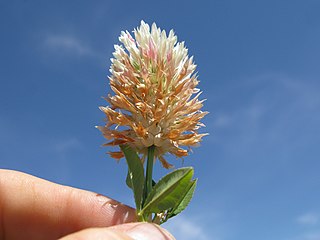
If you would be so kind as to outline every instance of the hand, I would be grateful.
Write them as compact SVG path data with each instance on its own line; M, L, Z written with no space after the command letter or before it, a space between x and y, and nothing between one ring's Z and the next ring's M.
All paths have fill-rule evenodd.
M19 172L8 170L0 170L0 240L32 239L33 240L43 239L48 240L54 239L73 240L79 239L84 240L88 239L121 240L170 240L175 239L167 231L156 225L147 223L133 223L136 219L135 210L116 201L98 194L82 190L56 184Z

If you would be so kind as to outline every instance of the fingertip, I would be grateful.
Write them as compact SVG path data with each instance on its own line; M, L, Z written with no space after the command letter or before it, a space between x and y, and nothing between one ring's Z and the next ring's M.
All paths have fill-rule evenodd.
M98 240L176 240L169 232L162 228L158 225L149 223L143 223L132 223L117 225L112 227L106 228L95 228L87 229L71 234L60 239L61 240L89 240L93 239Z
M175 240L175 239L168 231L156 224L142 222L138 223L131 223L119 225L111 227L109 228L124 232L133 239L136 240Z
M102 228L89 228L91 229L87 229L71 234L59 239L60 240L93 240L91 239L98 240L135 240L126 234L120 231L114 230L116 229Z

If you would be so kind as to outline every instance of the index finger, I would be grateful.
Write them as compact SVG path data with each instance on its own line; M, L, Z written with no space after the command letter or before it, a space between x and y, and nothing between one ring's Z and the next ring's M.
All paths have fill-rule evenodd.
M107 197L91 192L60 185L56 184L19 172L8 170L0 170L0 232L3 236L0 235L0 239L56 239L67 234L87 228L94 227L111 226L117 224L135 221L135 210Z

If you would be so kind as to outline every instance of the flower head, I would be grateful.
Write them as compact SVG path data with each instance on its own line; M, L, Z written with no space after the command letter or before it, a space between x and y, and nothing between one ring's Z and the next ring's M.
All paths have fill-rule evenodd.
M142 21L140 27L134 30L134 37L127 31L121 33L119 40L124 45L115 45L115 51L111 60L112 64L110 68L111 75L109 79L111 88L114 93L106 98L110 106L99 108L107 115L106 125L98 127L106 139L111 140L105 146L115 146L123 144L127 144L143 156L147 154L148 147L155 145L155 155L161 162L164 167L168 168L172 166L164 158L163 154L170 153L178 157L183 157L188 155L190 147L197 146L205 134L199 134L198 129L204 125L199 121L208 113L200 111L204 102L198 99L201 92L196 87L199 82L195 73L196 66L193 62L193 57L189 57L184 42L177 42L177 38L172 30L167 34L159 28L154 23L150 29L149 25ZM110 152L111 157L118 159L123 157L122 151Z

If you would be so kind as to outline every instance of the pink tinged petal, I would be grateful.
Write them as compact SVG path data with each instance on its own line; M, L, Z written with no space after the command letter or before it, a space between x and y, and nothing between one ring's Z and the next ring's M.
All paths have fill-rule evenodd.
M167 52L167 60L169 63L172 59L172 53L171 50L168 54Z
M149 42L149 47L147 53L148 58L149 58L154 61L156 60L157 54L154 43L152 39L150 39Z
M135 42L135 41L131 35L128 31L126 31L127 36L134 44Z

